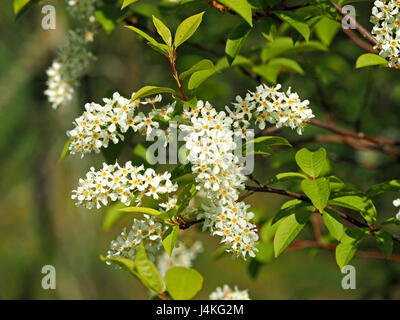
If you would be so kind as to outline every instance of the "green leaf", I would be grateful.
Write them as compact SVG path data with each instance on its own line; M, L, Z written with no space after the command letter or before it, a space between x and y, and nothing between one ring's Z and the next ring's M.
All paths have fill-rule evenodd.
M247 142L246 143L243 147L243 155L260 154L269 154L267 155L273 154L273 152L270 147L271 146L275 145L292 146L285 138L276 136L262 136L257 138L256 138ZM250 153L246 152L250 151Z
M194 72L203 70L214 69L215 66L214 65L212 61L208 59L203 59L194 65L189 69L181 73L179 77L182 81L183 80L194 73Z
M326 17L322 17L314 27L317 35L320 40L326 45L329 46L340 28L340 24L336 21L333 20Z
M135 27L131 26L124 26L127 28L133 31L148 41L148 45L150 46L157 51L167 56L169 55L169 53L168 46L164 44L159 43L153 38L141 30Z
M191 90L195 89L200 86L203 82L216 73L217 73L217 69L215 68L211 69L210 69L198 71L194 72L190 78L188 84L188 89Z
M384 230L380 230L375 232L374 231L374 235L380 250L385 256L388 260L389 259L392 253L393 247L393 241L392 237L389 233Z
M135 101L136 100L150 95L162 93L169 93L173 94L176 92L173 89L165 87L150 86L147 86L143 87L135 93L135 94L131 99L131 101Z
M282 11L277 11L273 13L283 21L287 23L301 34L306 41L310 40L309 39L310 34L310 30L309 26L298 17L295 13Z
M63 149L58 160L58 163L61 163L68 155L70 153L69 146L70 145L72 141L70 140L68 140L63 147Z
M164 290L164 284L160 275L155 265L149 260L147 256L146 251L142 244L136 253L135 259L135 263L138 275L138 276L145 286L152 290L158 294L162 293Z
M279 75L282 70L288 70L293 71L300 74L304 74L304 71L300 65L295 61L291 59L285 58L277 58L269 61L267 64L253 67L252 71L258 74L271 83L276 84Z
M165 277L166 285L168 292L175 300L188 300L194 297L197 293L202 287L203 282L203 278L201 274L196 270L191 268L179 267L174 267L167 270Z
M103 230L108 231L109 231L114 224L122 217L127 214L119 210L126 207L123 203L117 202L109 207L106 212L103 221Z
M225 52L227 56L229 64L233 64L232 63L240 51L244 43L250 32L251 28L248 23L241 23L232 30L228 37L225 48Z
M356 62L356 69L370 66L381 65L385 65L388 63L387 60L376 54L371 53L367 53L358 57L357 61Z
M103 261L108 262L106 261L112 262L118 265L123 269L127 271L133 275L133 276L138 277L138 274L136 270L136 266L134 261L130 259L124 258L111 258L105 257L101 255L100 258Z
M122 5L121 10L130 5L139 1L140 0L124 0Z
M315 180L305 179L301 182L301 187L304 192L311 200L313 205L322 213L329 199L330 193L330 187L329 180L325 178L320 178Z
M317 178L321 172L325 164L326 160L326 151L323 147L314 152L308 150L308 149L303 148L296 153L295 158L296 162L301 169L308 175L312 177Z
M309 203L302 201L298 199L294 199L288 201L283 204L278 212L274 217L272 221L272 225L274 225L279 221L284 218L290 215L301 211L301 209L306 208L306 210L310 210L310 212L313 208Z
M169 228L166 232L163 237L162 243L164 248L170 257L172 254L173 250L175 247L176 242L178 238L179 232L179 227L177 226L172 226L174 227L169 227Z
M163 213L159 211L151 208L143 207L136 207L132 206L134 207L127 207L119 209L119 211L123 212L132 213L139 213L146 214L154 216L157 216Z
M357 246L355 244L351 243L340 243L336 248L335 252L336 260L336 261L340 268L341 269L350 262L357 250Z
M336 261L340 268L341 269L350 262L356 252L359 245L363 238L370 231L359 228L361 229L345 230L342 236L341 243L336 247L336 251L335 255L336 257Z
M340 241L343 235L344 231L344 227L342 223L342 220L338 213L332 210L328 209L326 209L322 214L323 219L326 226L329 231L329 232L336 240Z
M333 197L329 202L330 205L334 205L343 207L351 209L360 213L361 215L368 223L373 224L376 222L377 212L375 207L372 201L366 197L361 195L347 195L345 196Z
M242 17L251 27L253 26L252 17L252 8L248 1L246 0L218 0L218 2L226 6L234 11Z
M30 7L35 4L40 2L40 0L14 0L13 2L13 6L14 12L17 17L17 18Z
M196 183L193 182L193 183L186 185L178 195L177 203L175 208L170 213L174 215L179 214L185 210L188 206L191 200L196 194L199 191L196 187Z
M286 172L284 173L280 173L278 174L267 182L264 184L269 185L291 181L295 181L302 180L307 178L307 176L302 173L298 172Z
M256 260L263 263L267 263L271 261L273 259L274 255L274 250L273 243L269 241L265 242L263 242L258 244L256 247L258 250L255 257Z
M200 13L192 16L184 20L178 27L175 34L174 43L175 47L177 47L189 39L195 32L199 26L201 24L203 15L205 12L204 11Z
M155 26L157 31L167 45L170 47L172 46L172 36L170 31L168 27L159 19L153 15L152 17L154 26Z
M393 180L389 181L374 185L370 188L368 189L367 194L369 196L376 196L388 191L393 192L400 192L400 180Z
M278 257L289 245L293 241L303 228L307 222L312 212L302 212L300 213L296 213L286 217L280 223L277 229L274 239L274 249L275 257Z

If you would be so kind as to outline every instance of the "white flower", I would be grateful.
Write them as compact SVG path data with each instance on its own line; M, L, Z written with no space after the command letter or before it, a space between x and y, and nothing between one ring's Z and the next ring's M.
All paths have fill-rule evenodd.
M399 12L400 4L398 0L384 0L382 1L375 1L372 10L372 15L370 21L374 24L371 33L377 41L377 43L374 48L379 50L379 55L388 60L389 67L400 66L399 56L400 48L400 16Z
M400 198L398 199L397 199L393 201L393 205L396 207L400 207ZM399 221L400 219L400 209L399 211L396 215L396 217Z
M219 287L217 287L215 291L211 293L209 297L211 301L212 300L251 300L249 297L247 290L239 290L235 285L235 289L231 289L228 285L224 284L223 288Z
M273 124L277 127L289 127L297 130L298 134L301 134L303 129L308 121L314 117L312 110L308 107L309 101L307 100L301 101L297 93L292 93L290 86L286 93L278 91L281 87L280 83L275 87L269 87L263 84L256 88L255 92L249 92L243 100L239 95L236 99L239 103L232 103L235 107L235 111L231 111L227 106L226 108L230 115L234 120L234 127L247 129L250 125L250 120L255 117L256 123L262 131L265 127L267 122Z
M89 209L98 208L109 203L109 201L113 202L118 200L128 206L135 199L136 204L139 204L143 196L150 196L157 200L160 194L166 194L175 192L178 188L177 184L172 183L168 175L162 174L158 174L152 169L144 170L143 166L137 167L132 166L130 160L121 168L117 162L114 166L103 163L103 168L97 172L92 166L85 179L79 179L79 185L76 190L73 190L71 198L75 200L77 206L82 205Z
M150 259L154 260L156 252L162 247L162 237L168 226L166 226L157 221L153 216L143 215L143 219L134 219L131 230L127 233L125 229L123 231L116 239L111 241L110 248L107 254L107 258L126 258L134 260L137 251L142 243ZM107 264L111 264L109 261Z

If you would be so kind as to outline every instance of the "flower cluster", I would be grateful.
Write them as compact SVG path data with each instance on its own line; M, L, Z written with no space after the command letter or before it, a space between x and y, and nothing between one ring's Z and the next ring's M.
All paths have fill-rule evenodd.
M159 122L154 119L157 114L166 120L170 119L169 115L174 111L175 104L165 106L159 109L155 109L155 104L161 101L161 95L141 101L139 100L134 101L125 98L116 92L111 99L107 98L103 99L104 105L93 103L87 103L83 114L74 121L74 128L66 133L72 139L69 148L71 154L81 153L83 158L85 153L89 153L93 151L100 152L100 148L107 148L111 140L115 144L124 139L123 134L131 128L136 132L139 131L143 134L149 136L153 130L159 128ZM146 115L142 112L134 113L140 104L152 104L154 109Z
M400 207L400 198L398 199L397 199L393 201L393 205L396 207ZM399 211L396 215L396 217L399 221L400 219L400 209Z
M54 109L64 105L72 99L75 87L77 86L77 80L93 59L93 55L88 49L88 44L93 41L93 32L85 29L80 29L76 30L69 30L65 43L59 50L58 56L46 72L48 77L47 84L47 90L45 90L45 94Z
M374 25L374 26L371 32L377 41L377 43L374 48L379 50L379 55L388 60L389 67L400 66L399 56L400 48L400 2L396 0L378 0L374 2L374 6L372 9L372 15L370 20Z
M143 215L143 219L134 219L131 230L127 233L125 228L122 233L116 239L111 241L110 249L107 254L107 258L126 258L134 260L137 251L142 243L150 259L154 261L156 253L162 246L162 238L167 227L159 222L153 216ZM111 264L109 261L107 264Z
M222 287L224 288L218 287L217 287L215 291L211 293L209 297L211 301L212 300L251 300L248 294L247 290L240 290L235 286L234 290L227 285L226 284Z
M77 207L82 205L89 209L98 208L111 202L119 200L128 207L134 198L137 205L141 200L145 195L154 199L159 199L159 194L167 194L175 192L179 186L171 182L170 178L171 174L167 172L158 175L153 169L148 169L144 170L143 166L135 167L129 161L122 167L117 163L114 165L108 165L104 163L102 169L96 172L93 166L86 175L86 179L80 179L78 188L72 191L72 197L76 202Z
M197 254L201 252L203 248L201 241L196 241L192 246L188 247L183 244L181 244L173 250L171 257L165 252L158 258L157 267L162 277L164 278L166 271L170 268L177 266L182 266L188 268L192 267L192 261L196 258Z
M71 0L67 1L67 9L72 17L73 17L80 20L87 20L93 22L95 10L95 0Z
M222 236L222 241L227 247L227 252L232 252L237 256L245 258L247 254L254 257L256 249L255 245L258 238L255 225L248 221L255 215L247 211L248 207L242 202L237 202L240 191L244 188L245 175L241 172L242 168L235 153L236 145L232 128L232 120L224 111L218 112L209 104L199 101L196 108L190 111L186 110L185 117L190 119L190 125L180 125L180 129L186 134L184 139L189 152L188 160L192 165L192 170L196 177L197 188L206 193L206 199L203 203L202 210L198 217L206 219L203 225L204 229L210 228L212 234Z
M82 28L74 30L69 30L64 45L59 50L57 57L47 71L48 79L46 83L48 88L44 92L52 106L54 110L64 105L72 100L74 89L78 84L78 79L94 58L92 54L88 48L90 43L93 42L95 30L94 25L95 0L69 0L67 3L67 9L70 15L82 22Z
M233 103L233 111L228 106L226 109L230 117L234 120L233 125L237 129L246 130L250 125L250 120L255 117L256 123L261 130L265 129L266 121L277 126L275 127L289 127L293 129L297 129L298 134L302 134L303 129L309 120L314 117L312 110L308 107L309 101L307 100L301 101L297 93L292 93L290 86L286 92L277 91L282 87L279 83L276 87L268 87L265 83L256 88L255 92L248 91L244 99L238 95L236 98L237 103Z

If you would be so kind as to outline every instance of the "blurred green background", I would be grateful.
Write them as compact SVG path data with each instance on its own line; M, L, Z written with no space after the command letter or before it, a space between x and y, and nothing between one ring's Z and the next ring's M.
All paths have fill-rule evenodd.
M70 156L61 163L57 162L73 120L81 113L84 103L90 101L99 102L115 90L127 95L145 85L175 86L166 59L150 49L130 31L119 25L110 37L101 32L96 35L93 50L97 58L84 78L72 103L57 111L52 110L44 95L47 68L56 55L57 47L62 44L69 22L62 2L51 2L57 7L57 29L48 31L42 29L40 6L34 7L16 21L12 9L12 1L0 1L0 198L0 299L147 299L148 293L141 284L122 271L115 271L100 261L99 256L107 251L110 240L116 236L124 225L130 226L130 219L122 220L108 232L102 230L103 211L89 211L75 207L70 196L80 177L93 165L98 167L104 160L103 155ZM256 279L249 276L249 261L233 260L228 255L215 260L219 240L192 229L184 232L183 239L201 239L205 248L193 265L205 276L204 287L196 298L207 299L210 292L225 283L248 290L252 299L400 299L400 262L355 258L352 262L357 271L357 290L343 290L341 286L342 275L335 261L334 252L312 249L287 253L262 266ZM305 76L283 72L278 79L285 88L292 86L303 99L308 98L318 119L327 120L321 97L328 102L339 126L353 130L357 122L363 132L400 140L400 75L398 70L370 68L354 70L355 59L363 52L339 32L328 52L306 54L296 58L309 73ZM272 157L257 159L255 176L264 182L278 172L297 170L293 161L295 150L302 146L313 148L324 146L328 151L331 167L335 175L365 190L372 184L400 177L399 161L377 151L355 149L345 144L315 142L313 138L331 133L308 125L303 136L298 136L289 129L282 129L278 133L292 141L295 148L281 151ZM207 12L199 31L192 40L214 49L222 56L227 35L240 18L227 14L223 16L205 3L162 14L173 30L181 19L206 8ZM239 70L229 70L211 78L198 90L197 96L221 108L233 101L236 94L244 95L247 89L253 90L257 83L247 77ZM257 194L247 200L265 217L272 217L286 199L278 195ZM177 67L181 72L202 58L217 60L215 56L187 45L181 47ZM46 291L41 288L41 267L48 264L55 265L57 272L57 289ZM379 222L396 214L392 204L395 194L387 194L377 203ZM356 4L360 20L369 29L370 3ZM253 48L266 40L255 33L247 41L243 51L252 54ZM363 241L362 250L377 251L376 243L372 239ZM301 238L312 239L312 230L302 230ZM130 156L129 149L120 159L127 160Z

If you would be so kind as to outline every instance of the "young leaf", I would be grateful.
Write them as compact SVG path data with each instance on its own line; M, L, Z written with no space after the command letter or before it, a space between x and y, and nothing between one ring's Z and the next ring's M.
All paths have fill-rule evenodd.
M267 182L264 184L269 185L285 182L290 181L295 181L302 180L307 178L307 176L302 173L298 172L286 172L284 173L280 173L278 174Z
M389 259L392 253L393 247L393 241L392 237L389 233L384 230L380 230L375 232L374 231L374 235L380 250L385 256L388 260Z
M313 205L322 213L329 199L330 193L330 187L329 180L325 178L318 178L320 179L312 180L308 179L304 179L301 184L302 189L307 196L311 199Z
M201 274L196 270L191 268L187 268L179 266L168 269L165 276L166 285L168 293L176 300L188 300L194 297L197 293L202 287L203 282L203 278Z
M173 250L175 247L176 242L178 238L179 232L179 227L177 226L172 226L174 227L170 227L164 235L163 238L162 243L164 248L170 257L172 254Z
M340 243L336 248L335 253L336 261L338 265L341 269L350 262L357 250L357 245L353 243Z
M298 212L287 217L281 221L277 229L274 239L274 249L275 257L278 257L280 253L282 253L285 248L291 243L300 232L303 228L308 220L312 212Z
M159 19L153 15L152 17L154 26L156 27L157 31L167 45L170 47L172 46L172 36L170 31L168 27Z
M153 38L141 30L135 27L131 26L124 26L127 28L133 31L148 41L148 43L152 48L161 53L164 55L168 56L169 54L168 46L164 44L159 43Z
M325 224L330 233L336 240L340 241L343 235L344 231L344 226L343 226L341 217L335 211L327 209L327 210L323 211L322 216Z
M302 201L298 199L294 199L288 201L283 204L278 212L274 217L272 221L272 225L273 225L282 219L288 216L297 212L300 212L301 209L306 208L307 208L308 211L310 209L306 207L310 207L313 208L309 203Z
M120 211L130 213L139 213L146 214L154 216L157 216L161 214L162 212L159 211L151 208L143 207L138 207L132 206L134 207L125 207L118 210Z
M227 56L229 64L231 65L233 61L236 57L240 51L244 43L250 32L251 28L248 23L241 23L233 29L231 33L229 35L226 43L225 52Z
M310 30L309 26L298 17L295 13L282 11L277 11L273 13L283 21L287 23L301 34L306 41L310 40L309 39L310 34Z
M145 286L152 290L158 294L162 293L164 290L164 284L160 275L155 265L148 258L145 249L142 244L136 253L135 264L138 276Z
M358 57L357 61L356 62L356 69L370 66L381 65L385 65L388 63L387 60L380 56L376 54L371 53L367 53Z
M333 20L326 17L322 17L314 27L317 35L320 40L326 45L329 46L340 28L340 24L336 21Z
M376 196L388 191L395 192L400 192L400 180L393 180L389 181L374 185L370 188L368 189L367 194L369 196Z
M121 10L130 5L139 1L140 0L124 0L122 5Z
M177 179L178 178L187 174L192 173L192 164L190 163L186 163L188 164L182 164L176 167L171 171L171 175L170 179L173 180Z
M65 144L62 151L60 156L58 160L58 163L61 163L68 155L70 153L69 146L72 141L70 140L68 140Z
M161 93L166 93L164 92L171 93L175 93L175 90L165 87L149 86L145 86L138 90L135 94L131 99L131 101L134 101L141 98L151 95Z
M310 151L307 148L303 148L296 153L295 158L296 162L301 169L308 175L312 177L317 178L321 172L325 164L326 158L326 151L323 147L314 152Z
M202 12L200 13L192 16L184 20L178 27L175 34L174 43L175 47L177 47L189 39L195 32L199 26L202 20L203 14L206 12Z
M99 7L98 8L95 12L94 16L95 16L97 22L99 22L102 27L103 28L107 35L109 35L123 19L126 13L122 11L113 5L108 4L110 5L103 5Z
M241 16L251 27L253 26L252 17L252 8L248 1L246 0L220 0L217 2L219 2L224 5L231 9Z
M192 74L197 71L212 69L214 69L214 65L212 61L208 59L203 59L194 65L189 69L181 73L179 77L182 81L183 80Z
M334 205L343 207L351 209L360 213L363 218L369 223L373 224L376 222L377 212L373 202L365 196L357 195L348 195L344 196L334 197L329 202L330 205Z
M215 68L211 68L213 69L208 69L194 72L190 78L188 84L188 88L189 90L193 90L200 86L202 83L217 72L217 69Z
M273 154L273 151L269 147L275 145L290 146L291 148L291 144L284 138L276 136L262 136L249 141L243 146L243 154L245 155L258 154L269 154L267 155ZM250 151L250 153L246 152Z
M124 258L108 258L101 255L100 258L101 260L106 262L107 261L112 262L118 265L123 269L131 273L133 276L138 277L138 272L137 274L135 262L130 259Z

